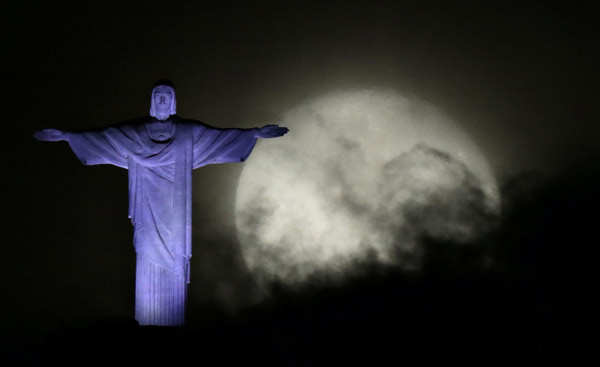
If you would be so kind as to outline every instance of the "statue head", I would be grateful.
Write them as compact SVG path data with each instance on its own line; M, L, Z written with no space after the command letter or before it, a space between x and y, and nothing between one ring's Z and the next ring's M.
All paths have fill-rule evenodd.
M163 79L154 83L152 91L151 100L150 115L160 120L166 120L170 115L174 115L176 112L176 97L174 84L170 80Z

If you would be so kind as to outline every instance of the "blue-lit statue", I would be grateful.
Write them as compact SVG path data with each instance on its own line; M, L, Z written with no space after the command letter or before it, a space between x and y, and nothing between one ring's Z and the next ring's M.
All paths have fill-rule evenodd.
M36 139L46 141L66 141L84 165L111 164L129 170L129 216L134 227L134 245L136 253L136 296L135 317L140 325L156 325L175 326L184 324L191 255L192 170L210 164L242 162L249 156L258 138L272 138L282 136L288 132L287 128L271 125L250 129L218 129L193 120L184 119L176 115L176 102L174 85L169 81L163 80L156 82L152 91L150 116L98 130L81 132L66 132L54 129L46 129L33 134Z

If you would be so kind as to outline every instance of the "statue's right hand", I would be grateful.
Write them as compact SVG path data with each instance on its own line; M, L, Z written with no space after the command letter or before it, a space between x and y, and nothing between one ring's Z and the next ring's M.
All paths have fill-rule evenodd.
M45 130L38 131L33 134L33 137L38 140L43 141L58 141L67 140L67 136L63 131L56 129L43 129Z

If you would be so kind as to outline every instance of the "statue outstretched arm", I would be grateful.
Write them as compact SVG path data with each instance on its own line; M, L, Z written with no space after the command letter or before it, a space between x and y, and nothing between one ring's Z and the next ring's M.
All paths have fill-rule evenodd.
M49 141L53 142L58 141L69 141L68 133L57 129L42 129L44 130L37 131L32 135L36 140L43 141Z
M124 140L121 136L126 136L118 129L110 127L106 129L93 131L73 132L67 132L56 129L45 129L34 133L33 137L40 141L67 141L75 154L82 163L86 165L109 164L124 168L127 168L127 154L123 144L119 140Z
M289 129L285 127L281 127L277 125L273 124L269 124L271 125L266 125L258 129L258 130L255 135L258 138L274 138L282 136L288 133Z
M258 138L273 138L281 136L288 132L287 128L276 126L278 125L266 125L261 128L243 129L234 128L226 129L215 128L201 123L195 123L194 128L193 151L193 168L198 168L208 164L232 163L245 161L253 149Z

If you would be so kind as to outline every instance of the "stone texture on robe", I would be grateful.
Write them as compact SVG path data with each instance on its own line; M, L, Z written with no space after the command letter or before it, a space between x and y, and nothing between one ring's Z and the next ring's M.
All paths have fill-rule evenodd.
M191 173L193 169L212 164L244 161L251 152L256 142L255 134L258 129L218 129L196 121L171 116L167 122L160 122L150 117L109 127L101 130L72 133L68 133L70 146L82 163L87 165L110 164L129 170L129 216L134 227L134 244L137 257L136 282L136 319L142 325L182 325L184 320L191 253Z

